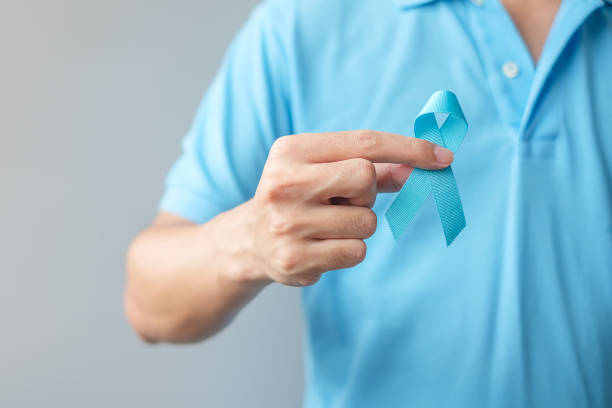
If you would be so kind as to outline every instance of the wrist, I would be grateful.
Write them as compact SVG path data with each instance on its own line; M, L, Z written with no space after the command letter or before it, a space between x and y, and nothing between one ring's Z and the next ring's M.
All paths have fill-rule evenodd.
M246 288L261 289L274 281L266 273L256 251L255 240L252 225L253 215L252 208L253 202L250 200L240 205L219 215L208 226L214 230L209 232L214 238L212 248L213 256L220 265L216 268L220 284L227 285L236 285Z

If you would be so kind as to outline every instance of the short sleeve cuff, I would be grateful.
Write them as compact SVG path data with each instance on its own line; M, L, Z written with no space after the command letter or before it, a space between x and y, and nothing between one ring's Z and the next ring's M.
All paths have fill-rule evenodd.
M229 209L205 197L179 187L168 187L161 198L158 208L159 210L173 213L189 220L195 223L201 224L206 222L218 214Z

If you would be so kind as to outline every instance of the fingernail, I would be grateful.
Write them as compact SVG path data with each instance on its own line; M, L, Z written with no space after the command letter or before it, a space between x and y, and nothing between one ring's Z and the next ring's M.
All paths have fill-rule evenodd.
M453 160L453 155L452 151L449 150L438 145L437 144L434 148L434 155L438 163L446 165L450 164Z

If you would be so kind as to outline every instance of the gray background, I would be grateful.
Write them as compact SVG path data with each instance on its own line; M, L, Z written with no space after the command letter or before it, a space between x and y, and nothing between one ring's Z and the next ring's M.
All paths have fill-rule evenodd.
M299 405L302 397L301 315L299 290L277 286L267 289L241 314L230 328L207 342L193 346L145 346L130 329L123 314L124 252L132 236L152 220L167 170L179 152L179 144L229 42L257 1L253 0L209 1L114 0L98 1L70 0L0 0L0 226L0 406L5 407L146 407L290 407Z

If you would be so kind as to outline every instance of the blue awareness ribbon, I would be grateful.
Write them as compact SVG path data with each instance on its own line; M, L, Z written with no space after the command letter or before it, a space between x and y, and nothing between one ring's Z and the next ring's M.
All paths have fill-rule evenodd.
M449 246L466 225L464 214L455 178L451 166L440 170L428 170L416 168L412 171L408 179L388 209L385 215L393 235L396 240L400 237L415 216L422 204L432 191L434 196L438 212L446 239L447 246ZM415 137L440 145L455 152L463 140L467 130L467 123L455 94L449 91L436 91L429 99L417 117L414 124ZM447 114L446 119L440 128L435 115L441 116Z

